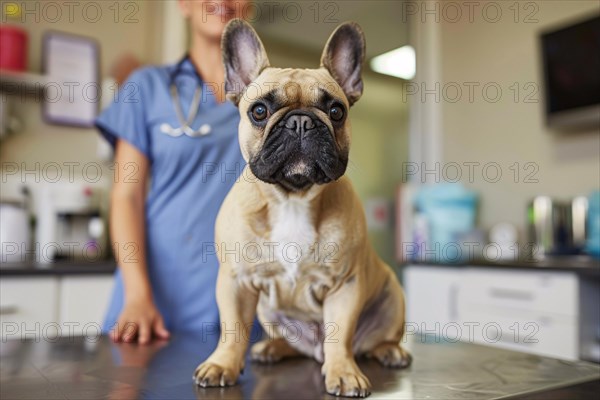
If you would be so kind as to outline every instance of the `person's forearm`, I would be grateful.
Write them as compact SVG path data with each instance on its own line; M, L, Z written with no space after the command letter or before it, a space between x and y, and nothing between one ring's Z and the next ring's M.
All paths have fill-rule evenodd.
M111 197L111 235L113 239L115 253L123 278L125 293L125 301L140 300L152 300L152 293L149 281L146 261L144 199L141 195L124 194L116 192Z

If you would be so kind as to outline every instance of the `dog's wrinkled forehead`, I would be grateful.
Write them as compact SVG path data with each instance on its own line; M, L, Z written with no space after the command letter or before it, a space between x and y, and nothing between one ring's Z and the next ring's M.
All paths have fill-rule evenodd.
M257 101L265 100L274 105L275 108L288 107L294 108L311 107L317 107L321 105L328 104L331 100L335 100L348 106L343 90L325 69L316 69L266 68L246 89L240 99L240 108L249 106Z

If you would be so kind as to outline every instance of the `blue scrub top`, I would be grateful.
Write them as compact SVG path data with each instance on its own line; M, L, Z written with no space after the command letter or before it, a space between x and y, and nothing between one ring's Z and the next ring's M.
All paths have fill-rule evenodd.
M239 147L238 136L239 113L231 102L218 103L207 85L199 76L190 60L186 58L178 64L160 67L147 67L134 72L123 86L111 105L105 109L96 121L96 126L113 146L118 138L127 141L148 157L151 167L151 180L145 208L147 265L155 302L169 330L198 332L219 321L215 292L218 263L214 251L214 227L217 214L225 197L245 166ZM182 110L186 119L197 85L202 85L202 96L198 112L190 126L195 130L211 131L205 135L192 137L185 134L176 137L166 134L163 123L178 129L180 125L170 93L171 78L177 86ZM105 333L116 323L123 305L123 281L118 268L113 294L103 327ZM121 251L128 254L121 244Z

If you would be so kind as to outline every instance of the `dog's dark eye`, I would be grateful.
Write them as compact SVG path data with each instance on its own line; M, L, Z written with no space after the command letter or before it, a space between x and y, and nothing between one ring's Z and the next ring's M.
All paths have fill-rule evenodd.
M339 121L343 119L344 115L344 111L342 107L338 105L334 105L330 108L329 113L329 115L331 119L335 121Z
M258 104L254 105L251 111L252 115L253 118L257 121L261 121L265 119L268 115L268 111L265 105L261 104Z

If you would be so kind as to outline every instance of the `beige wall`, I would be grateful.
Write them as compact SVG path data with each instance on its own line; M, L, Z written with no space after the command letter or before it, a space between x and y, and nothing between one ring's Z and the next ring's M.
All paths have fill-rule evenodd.
M42 39L44 32L52 30L87 36L96 40L99 44L101 56L100 61L101 75L106 77L116 59L126 53L131 53L144 63L153 63L159 61L161 47L159 34L161 21L160 17L162 2L144 1L127 2L136 4L138 8L125 8L125 3L121 3L118 17L113 9L115 2L90 2L101 7L98 22L90 22L97 18L93 7L86 8L87 1L77 2L77 7L73 8L72 19L69 15L69 8L61 1L52 3L60 5L61 15L59 19L53 8L44 8L44 2L36 1L18 2L31 12L23 15L20 20L8 20L12 23L19 25L27 31L29 40L28 53L28 71L38 73L42 73ZM42 120L42 105L33 97L10 96L9 100L16 116L23 122L23 130L8 137L2 141L0 152L0 162L8 162L27 163L27 168L32 168L33 163L64 162L75 162L84 163L96 160L97 134L94 129L77 128L65 126L49 125Z
M463 181L481 194L480 224L485 228L502 221L514 222L522 231L525 225L525 206L534 195L543 194L564 198L585 194L600 186L600 137L598 129L579 133L553 132L544 125L542 89L543 85L540 70L538 36L541 31L600 12L598 1L534 1L540 9L533 15L539 22L523 23L523 18L534 9L521 9L520 22L515 24L509 5L515 2L501 3L504 16L498 23L488 23L476 13L475 23L470 23L465 19L458 23L442 21L441 38L442 60L442 85L455 82L461 85L465 82L476 82L481 85L475 90L473 103L469 103L465 85L462 98L454 104L442 97L443 117L443 159L445 163L472 161L483 164L495 162L501 165L503 175L499 182L491 183L482 178L481 167L476 171L474 183L467 183L467 168L463 170ZM496 82L504 93L496 104L483 98L481 88L488 82ZM539 169L536 175L538 183L525 183L525 165L528 161L536 164ZM520 164L521 173L517 184L509 167L516 162ZM528 103L523 100L533 87L540 89L533 97L537 102ZM520 87L519 99L514 99L514 92L509 88L516 82ZM495 177L489 169L488 181ZM525 88L530 81L535 85ZM448 96L453 97L455 92L448 92Z

